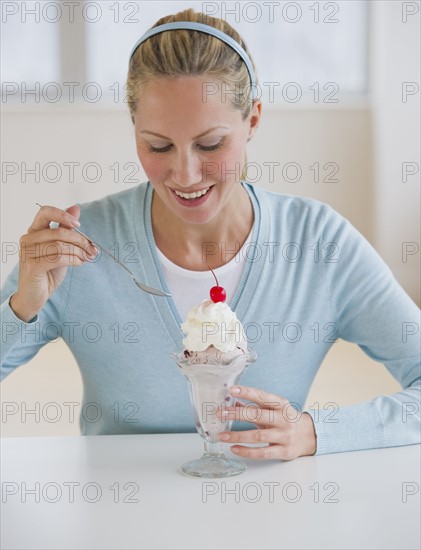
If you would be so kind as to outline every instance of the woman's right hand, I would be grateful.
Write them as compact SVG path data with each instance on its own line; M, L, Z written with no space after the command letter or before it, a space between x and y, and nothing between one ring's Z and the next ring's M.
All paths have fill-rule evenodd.
M49 298L64 280L68 266L79 266L96 256L97 250L88 240L70 228L79 227L78 219L80 214L79 205L70 206L66 211L52 206L44 206L40 208L26 234L20 238L20 250L18 288L9 303L16 316L27 322L35 316ZM58 228L50 228L51 220L59 223Z

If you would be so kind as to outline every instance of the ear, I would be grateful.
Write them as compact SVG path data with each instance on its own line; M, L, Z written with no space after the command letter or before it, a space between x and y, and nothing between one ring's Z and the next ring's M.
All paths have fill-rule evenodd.
M252 138L257 129L260 122L262 106L262 101L258 99L253 101L253 106L251 111L249 115L249 133L248 142Z

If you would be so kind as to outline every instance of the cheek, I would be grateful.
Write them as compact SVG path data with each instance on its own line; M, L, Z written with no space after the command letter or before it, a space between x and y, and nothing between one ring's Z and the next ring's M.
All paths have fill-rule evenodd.
M239 146L220 153L214 157L214 169L216 173L215 175L221 182L225 183L236 182L240 177L243 167L245 159L244 156L244 149Z
M165 169L165 163L161 160L160 160L158 155L152 155L144 152L138 148L137 151L139 160L149 180L156 182L158 182L164 179Z

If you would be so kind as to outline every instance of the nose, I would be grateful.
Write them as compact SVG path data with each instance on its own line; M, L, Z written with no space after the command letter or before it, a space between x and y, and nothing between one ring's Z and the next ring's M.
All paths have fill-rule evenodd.
M199 157L190 151L185 152L180 152L172 159L174 163L172 167L172 179L175 185L180 188L187 188L192 187L195 185L201 184L202 180L202 162Z

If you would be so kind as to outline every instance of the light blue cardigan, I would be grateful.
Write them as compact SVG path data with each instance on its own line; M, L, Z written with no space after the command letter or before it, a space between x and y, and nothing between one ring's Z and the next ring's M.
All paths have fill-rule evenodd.
M272 193L243 182L253 204L255 219L253 241L237 291L230 304L245 328L250 345L257 351L258 360L246 370L241 382L285 397L296 407L301 409L322 361L337 338L357 343L372 359L382 362L404 389L400 392L339 409L311 410L317 434L317 454L420 443L420 365L419 332L419 310L400 286L376 251L352 225L328 205L312 199ZM3 378L31 359L44 344L61 335L78 361L84 384L83 407L80 421L82 434L189 432L195 431L186 381L169 355L182 347L181 319L172 300L149 295L139 290L128 276L107 255L101 255L93 262L69 269L64 282L34 319L25 324L15 316L7 302L17 286L17 268L9 275L2 292L2 346L1 373ZM81 206L81 230L116 254L144 282L154 287L167 289L156 251L151 224L152 187L146 183ZM250 424L238 423L233 428L250 429Z

